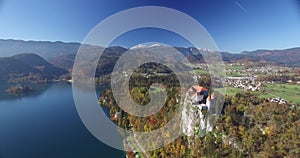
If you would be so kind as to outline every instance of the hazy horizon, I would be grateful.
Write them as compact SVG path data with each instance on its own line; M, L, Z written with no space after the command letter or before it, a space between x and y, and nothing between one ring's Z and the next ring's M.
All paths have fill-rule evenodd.
M50 42L52 43L59 42L67 44L82 44L82 43L74 41L73 42L71 41L63 41L57 40L59 41L43 40L32 40L16 39L0 39L1 40L8 40L6 41L11 40L17 41L32 42ZM243 50L240 52L232 52L224 50L218 50L221 52L226 52L234 54L240 54L240 53L249 51L249 52L253 51L262 50L284 50L296 48L300 48L300 44L299 46L289 47L281 49L277 48L267 49L269 48L259 48L251 50ZM129 49L136 46L141 45L139 44L129 47L122 45L111 45L108 47L122 47L128 49ZM189 46L175 45L171 45L169 46L176 47L188 48L192 47L190 48L196 48L193 46ZM199 48L202 49L206 49L204 48ZM142 45L145 43L141 43ZM99 46L102 47L104 46ZM158 44L160 44L159 42Z
M1 20L0 31L0 38L45 41L82 42L87 33L96 25L106 18L120 11L134 7L145 6L159 6L172 8L187 14L195 19L204 26L211 35L220 50L236 53L246 50L267 49L282 49L296 47L300 45L300 21L299 6L296 0L285 1L277 0L267 0L261 1L257 0L249 1L241 0L215 1L193 1L191 0L182 2L174 1L157 1L159 0L147 1L143 0L137 1L132 1L126 0L116 3L107 0L95 1L61 1L57 0L44 2L33 0L26 1L6 0L2 0L0 4L0 16ZM134 30L124 34L114 41L112 45L124 46L129 48L140 43L151 42L156 42L179 46L190 46L190 43L175 33L160 29L147 28Z

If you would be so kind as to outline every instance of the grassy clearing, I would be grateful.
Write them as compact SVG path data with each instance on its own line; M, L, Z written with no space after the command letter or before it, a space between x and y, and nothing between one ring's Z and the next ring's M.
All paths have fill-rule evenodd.
M292 103L300 104L300 85L286 84L269 84L265 86L265 93L257 91L252 91L250 92L256 95L260 98L269 98L280 97ZM243 89L226 86L226 95L233 96L235 96L236 93L245 91ZM216 89L217 91L219 90L217 89Z
M156 86L151 86L150 89L150 91L156 94L164 91L165 90L160 87Z
M227 86L225 87L226 93L226 95L231 96L235 96L236 94L237 93L245 91L244 90L237 88ZM221 90L221 88L215 88L216 91L220 92Z
M227 72L227 74L226 72L227 76L234 77L242 77L243 75L241 73L237 72Z
M195 69L192 73L195 73L197 75L206 74L210 73L208 71L199 69Z
M240 65L236 65L230 66L232 65L226 65L225 68L227 69L236 70L240 70L244 69L244 66Z
M270 93L278 97L284 98L285 99L290 102L300 104L300 85L286 84L268 84L270 85L266 85L265 88L266 92Z

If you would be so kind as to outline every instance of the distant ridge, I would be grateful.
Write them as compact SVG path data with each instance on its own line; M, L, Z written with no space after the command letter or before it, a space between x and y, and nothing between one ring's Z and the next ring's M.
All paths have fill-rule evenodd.
M268 50L262 49L254 51L245 51L240 54L244 55L248 57L257 58L263 59L267 61L275 62L279 64L283 64L291 66L300 66L300 47L295 47L297 48L293 48L281 50Z
M66 43L58 41L54 42L44 41L32 41L14 40L10 40L12 39L6 40L0 39L0 56L3 57L13 56L13 55L25 53L35 53L40 56L46 59L66 54L75 54L80 46L80 43Z
M4 57L11 56L18 54L27 53L34 53L53 63L61 68L70 70L70 68L73 64L73 59L79 48L81 44L79 43L67 43L58 41L54 42L44 41L34 41L12 40L13 39L6 40L0 39L0 56ZM240 53L236 54L228 52L220 52L225 62L243 61L250 60L248 61L265 62L273 62L278 64L282 64L290 66L300 66L300 47L281 50L270 50L262 49L254 51L244 51ZM199 49L192 47L173 47L185 55L192 62L203 62L203 58L201 54L194 56L195 52L205 52L210 51L205 49ZM116 46L110 48L109 52L110 56L116 56L120 55L120 52L124 52L129 49L117 46ZM88 46L86 50L88 51L101 48L103 47ZM160 47L160 45L154 45L152 46ZM72 59L68 59L69 56ZM149 46L144 48L147 49ZM139 47L143 48L141 45Z

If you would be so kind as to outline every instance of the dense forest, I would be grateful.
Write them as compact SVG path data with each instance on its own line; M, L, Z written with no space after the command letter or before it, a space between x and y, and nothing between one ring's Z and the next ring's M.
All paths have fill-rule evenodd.
M263 98L259 98L250 92L246 91L232 96L226 96L223 110L221 115L219 115L216 121L214 130L203 137L194 136L188 137L184 135L178 138L173 142L163 147L146 153L151 157L157 157L161 158L166 157L295 157L299 156L300 138L300 109L296 106L285 104L272 103ZM143 118L132 116L121 110L114 100L112 92L109 88L104 91L100 98L101 104L110 107L111 120L121 127L138 131L150 131L164 126L172 117L174 113L178 110L179 104L175 98L180 96L178 80L175 75L171 74L163 77L155 76L146 78L139 75L133 75L130 80L130 94L136 102L145 105L150 101L149 92L151 90L150 85L153 83L160 83L159 87L165 89L167 93L167 97L164 107L156 114L149 117ZM200 85L210 88L209 84L210 80L209 76L204 76L199 81ZM128 151L127 155L134 158L134 153ZM118 117L114 117L116 113L120 113ZM180 123L177 127L180 128Z

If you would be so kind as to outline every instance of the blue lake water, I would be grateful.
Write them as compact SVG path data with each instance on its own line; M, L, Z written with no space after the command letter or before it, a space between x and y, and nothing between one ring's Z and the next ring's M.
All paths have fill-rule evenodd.
M88 131L82 123L77 113L74 103L72 93L72 88L70 84L59 83L46 87L48 88L38 94L20 98L0 99L0 158L103 158L101 157L121 158L125 157L124 152L110 147L102 143L91 134Z

